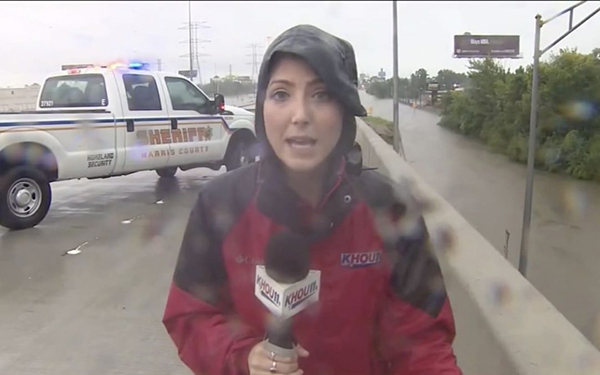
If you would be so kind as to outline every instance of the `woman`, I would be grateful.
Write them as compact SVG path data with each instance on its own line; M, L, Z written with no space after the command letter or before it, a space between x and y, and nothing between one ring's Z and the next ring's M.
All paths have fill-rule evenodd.
M349 161L356 134L355 116L366 116L357 92L357 72L353 49L350 44L315 27L302 25L284 32L268 48L260 70L256 106L256 131L263 148L260 162L220 176L209 183L200 193L186 229L164 317L164 323L175 344L184 363L197 374L269 374L350 375L408 374L449 375L460 374L451 347L454 335L454 324L438 264L430 249L427 232L421 218L413 219L409 202L396 198L398 187L375 171L362 171ZM255 265L263 264L267 242L275 235L286 231L310 240L310 268L322 271L319 301L293 317L293 334L297 342L296 355L284 357L268 352L263 343L269 312L254 296Z

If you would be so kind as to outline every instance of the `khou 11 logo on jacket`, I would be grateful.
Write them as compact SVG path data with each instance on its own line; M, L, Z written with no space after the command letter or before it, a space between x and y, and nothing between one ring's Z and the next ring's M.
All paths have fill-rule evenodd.
M268 276L264 266L256 266L255 291L255 296L268 308L270 312L279 317L285 318L289 318L295 315L311 304L319 300L320 282L320 271L314 270L309 271L308 275L305 279L293 284L285 284L279 283Z

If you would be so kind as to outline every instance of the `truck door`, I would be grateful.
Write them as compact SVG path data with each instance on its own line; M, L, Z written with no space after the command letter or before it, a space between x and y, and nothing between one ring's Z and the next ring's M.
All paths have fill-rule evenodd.
M123 73L121 79L117 78L119 90L122 94L123 101L122 105L125 125L119 128L118 142L124 142L124 147L119 149L125 151L123 168L123 172L129 172L141 170L150 170L166 167L172 152L170 145L170 122L166 115L166 107L164 99L160 96L156 80L152 75L142 72Z
M164 76L165 93L168 98L167 102L171 126L171 142L172 152L169 162L169 166L180 166L215 161L221 159L224 152L222 139L226 134L222 116L212 114L212 101L192 83L180 77Z

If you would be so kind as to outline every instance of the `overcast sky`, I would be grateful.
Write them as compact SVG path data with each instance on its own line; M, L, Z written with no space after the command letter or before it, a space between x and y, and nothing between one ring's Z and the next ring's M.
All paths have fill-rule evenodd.
M180 29L188 20L188 2L0 2L0 87L17 86L42 81L46 75L59 69L62 64L77 63L103 63L120 59L141 59L154 64L161 58L163 70L175 71L189 67L188 59L180 56L187 53L187 31ZM208 54L200 59L203 82L215 75L228 75L230 63L233 74L251 75L250 43L259 43L264 47L258 50L261 57L269 37L273 38L288 28L301 23L312 24L347 40L354 45L360 71L374 76L382 67L390 78L392 70L392 2L223 2L193 1L192 6L192 21L205 22L210 28L200 30L200 37L211 41L201 44L200 52ZM442 68L465 71L467 60L453 59L453 35L468 32L474 34L520 34L523 60L504 60L505 67L515 67L531 63L534 37L534 17L538 13L547 18L576 2L398 2L399 42L399 76L406 76L423 66L433 76ZM596 15L552 50L558 52L559 47L575 47L586 54L600 45L600 15ZM543 47L567 30L569 20L567 15L543 27L542 40ZM598 6L599 2L590 1L575 10L575 24Z

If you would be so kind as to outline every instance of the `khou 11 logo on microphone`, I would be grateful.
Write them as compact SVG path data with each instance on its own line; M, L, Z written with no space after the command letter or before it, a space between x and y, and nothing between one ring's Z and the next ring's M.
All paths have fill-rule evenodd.
M294 284L283 284L277 282L267 275L266 271L264 266L256 266L255 291L255 296L275 315L286 319L295 315L311 304L319 300L320 282L320 271L311 270L306 278Z

